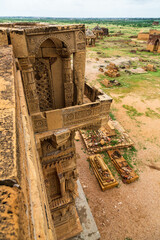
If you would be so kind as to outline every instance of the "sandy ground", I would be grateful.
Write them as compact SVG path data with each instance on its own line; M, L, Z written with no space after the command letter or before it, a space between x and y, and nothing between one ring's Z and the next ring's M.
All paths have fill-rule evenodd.
M136 156L137 166L136 166L139 170L139 180L129 185L123 184L121 179L117 179L119 182L119 187L102 192L96 179L87 161L87 153L83 144L82 140L76 142L78 168L79 172L79 177L87 198L90 207L101 235L101 240L152 240L160 240L160 142L159 138L160 134L160 119L149 118L144 115L137 118L140 124L133 120L126 114L126 110L122 106L123 104L134 105L139 112L145 112L147 107L154 109L158 108L160 105L160 100L156 99L143 101L139 94L134 93L125 96L120 103L113 103L113 107L117 107L116 118L128 132L130 136L135 143L135 146L138 151ZM99 60L98 62L94 60L92 61L87 61L86 74L88 81L94 81L99 73L98 70L99 65L104 64L104 61Z

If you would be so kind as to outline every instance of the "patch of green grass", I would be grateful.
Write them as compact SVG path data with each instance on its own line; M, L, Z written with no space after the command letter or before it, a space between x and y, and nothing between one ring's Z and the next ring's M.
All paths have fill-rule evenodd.
M160 118L160 114L149 108L147 108L147 111L145 113L146 116L152 118Z
M137 109L132 106L127 105L123 105L123 109L124 107L127 111L128 116L132 119L135 119L135 117L138 117L143 115L144 114L139 112L136 110Z
M110 144L113 146L117 144L118 144L118 140L114 139L110 141Z
M115 132L117 136L118 137L122 134L116 129L115 128Z
M114 176L118 173L117 172L115 168L111 162L111 161L107 153L108 152L102 152L103 156L102 156L104 161L107 165L111 172L114 177L116 177Z
M135 147L131 147L130 149L124 149L123 152L123 156L124 158L127 162L130 167L133 168L133 165L136 165L136 162L133 162L133 158L137 157L136 156L137 149L136 151Z
M109 115L112 120L116 120L116 119L115 115L111 112L110 111Z

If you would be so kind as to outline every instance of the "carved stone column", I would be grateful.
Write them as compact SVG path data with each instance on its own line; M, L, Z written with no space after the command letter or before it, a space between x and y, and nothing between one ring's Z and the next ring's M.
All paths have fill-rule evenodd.
M29 111L30 114L40 112L39 104L39 100L36 88L36 85L34 75L34 71L32 67L32 65L29 61L29 59L19 59L19 61L21 68L23 82L25 94Z
M65 197L66 193L65 188L65 179L63 175L63 170L61 164L62 163L56 163L56 168L58 177L60 182L61 196L64 197Z
M71 58L69 57L64 57L63 59L62 57L63 63L63 78L64 86L65 102L65 106L67 107L72 106L73 102L73 84L71 68Z
M77 52L73 54L73 71L74 89L74 104L78 104L79 105L83 103L84 88L85 72L85 61L86 53L84 52Z

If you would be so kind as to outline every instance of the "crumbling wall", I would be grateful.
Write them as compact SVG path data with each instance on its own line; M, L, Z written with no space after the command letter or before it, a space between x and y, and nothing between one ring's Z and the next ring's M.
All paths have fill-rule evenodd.
M154 52L154 51L158 53L160 53L160 34L150 34L147 46L147 50L151 51L149 52ZM158 45L157 43L158 40ZM156 47L154 46L157 45Z
M97 100L97 95L98 97L99 91L95 88L90 86L89 84L85 83L84 93L86 96L87 97L93 102Z
M0 46L4 45L8 45L7 31L7 30L2 31L1 29L0 31Z
M138 40L146 40L146 42L149 38L149 32L143 33L145 32L140 32L138 35Z

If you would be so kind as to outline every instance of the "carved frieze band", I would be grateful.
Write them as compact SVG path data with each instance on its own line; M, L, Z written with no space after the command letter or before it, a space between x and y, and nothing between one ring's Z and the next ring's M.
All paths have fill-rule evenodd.
M93 121L99 120L102 118L108 117L109 113L110 106L111 102L102 102L104 103L89 104L83 105L77 108L78 107L67 108L69 109L63 109L62 112L63 123L62 128L65 127L71 127L75 126L75 128L80 124L81 126L89 123L90 121L90 125ZM47 123L47 119L43 116L40 114L36 114L38 115L33 115L32 118L34 127L34 131L37 132L47 131L48 130ZM53 128L54 130L54 125Z
M64 127L69 126L75 125L78 124L82 124L89 121L93 121L91 120L98 118L96 117L104 116L104 117L108 115L109 114L110 104L111 103L103 104L102 104L98 103L100 104L95 104L87 106L83 106L78 110L73 108L71 111L64 110L63 118L64 126Z

